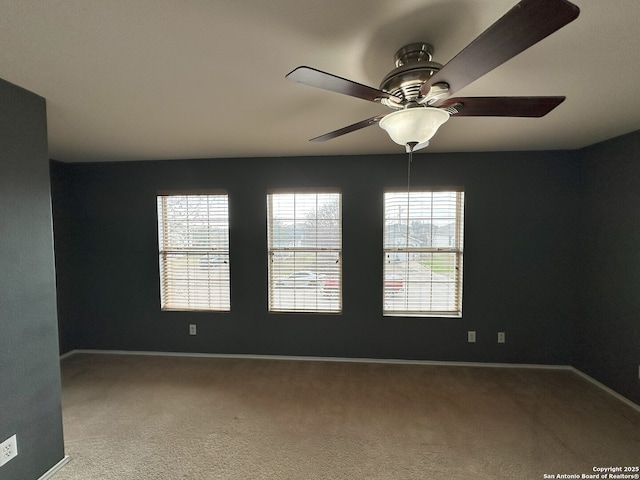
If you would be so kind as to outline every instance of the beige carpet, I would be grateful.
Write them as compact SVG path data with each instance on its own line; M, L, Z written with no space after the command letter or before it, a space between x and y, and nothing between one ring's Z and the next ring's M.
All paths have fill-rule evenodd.
M446 479L454 480L543 479L545 474L593 474L593 467L638 465L640 461L640 413L570 371L363 363L77 354L62 361L63 405L66 451L72 460L55 476L55 480L86 479Z

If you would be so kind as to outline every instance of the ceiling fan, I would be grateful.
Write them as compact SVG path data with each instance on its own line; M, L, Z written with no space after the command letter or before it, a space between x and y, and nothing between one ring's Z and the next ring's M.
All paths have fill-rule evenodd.
M481 97L450 97L455 93L495 68L571 22L579 16L579 8L566 0L522 0L467 46L444 66L432 61L433 47L427 43L412 43L401 48L395 55L396 68L386 75L377 89L306 66L300 66L285 76L289 79L304 84L382 104L395 111L388 114L375 116L311 139L309 141L326 141L374 124L379 124L397 144L406 146L407 151L413 151L426 146L439 127L453 116L543 117L565 100L565 96Z

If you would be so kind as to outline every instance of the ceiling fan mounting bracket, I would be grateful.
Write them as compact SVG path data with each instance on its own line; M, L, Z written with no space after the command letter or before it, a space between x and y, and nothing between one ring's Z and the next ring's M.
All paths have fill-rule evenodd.
M397 51L394 57L396 67L400 67L407 64L419 61L426 61L428 62L432 60L433 50L434 52L432 45L423 42L421 43L413 43L404 46Z

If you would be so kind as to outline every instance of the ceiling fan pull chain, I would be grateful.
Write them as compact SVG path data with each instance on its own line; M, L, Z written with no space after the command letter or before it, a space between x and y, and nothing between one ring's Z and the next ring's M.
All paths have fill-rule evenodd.
M407 180L407 211L406 234L406 247L409 248L409 221L410 217L409 213L410 203L410 189L411 169L411 165L412 161L413 151L418 142L408 142L407 145L409 148L408 157Z

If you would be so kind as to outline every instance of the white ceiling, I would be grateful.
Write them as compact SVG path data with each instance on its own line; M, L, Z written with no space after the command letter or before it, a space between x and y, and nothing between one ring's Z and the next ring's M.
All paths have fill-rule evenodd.
M425 41L435 46L434 61L444 64L513 6L516 0L19 0L1 0L0 5L0 77L47 98L50 157L62 161L83 161L399 153L405 151L375 125L323 143L309 143L307 139L390 110L381 105L291 82L283 77L298 65L307 65L378 88L382 77L392 69L394 52L407 43ZM576 20L457 93L462 96L521 95L566 95L566 101L542 119L453 118L443 126L424 152L574 149L640 129L640 2L636 0L595 1L575 0L582 12Z

